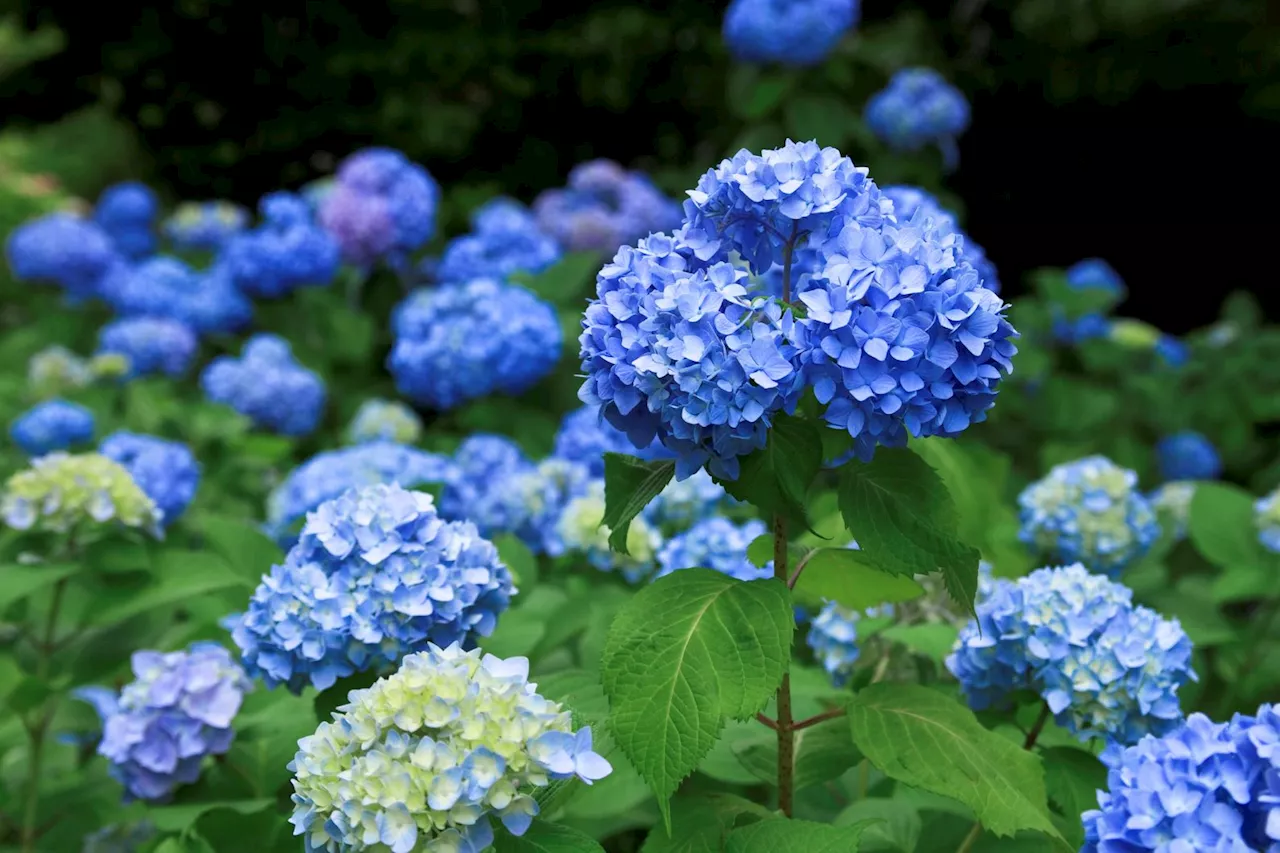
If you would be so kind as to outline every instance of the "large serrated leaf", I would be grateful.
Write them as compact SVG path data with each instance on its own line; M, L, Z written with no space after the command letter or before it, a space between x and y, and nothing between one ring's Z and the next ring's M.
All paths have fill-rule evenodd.
M627 554L626 541L630 523L652 499L662 492L674 475L675 465L673 461L647 462L632 456L607 452L604 456L605 464L605 491L606 507L602 524L610 530L609 543L612 550Z
M862 835L867 828L879 822L876 817L848 825L836 826L800 820L778 819L762 821L734 830L729 836L724 853L857 853Z

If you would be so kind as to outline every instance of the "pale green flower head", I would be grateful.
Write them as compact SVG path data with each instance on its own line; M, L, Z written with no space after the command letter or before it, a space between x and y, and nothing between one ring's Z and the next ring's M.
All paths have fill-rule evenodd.
M87 362L65 347L55 345L46 348L32 356L28 364L28 382L31 389L40 399L47 399L61 396L67 392L88 386L93 381L93 375Z
M349 425L347 434L349 443L360 444L372 441L392 441L402 444L413 445L420 439L423 427L420 419L414 411L402 402L379 399L369 399L362 404Z
M1109 338L1119 345L1135 349L1149 350L1155 347L1161 337L1161 332L1155 327L1138 320L1127 318L1118 318L1111 321L1109 332Z
M117 379L126 376L130 370L130 359L126 355L119 353L101 353L93 357L89 362L89 367L94 379Z
M1191 502L1195 492L1195 483L1186 481L1173 481L1160 486L1151 496L1151 503L1161 517L1170 520L1176 538L1180 539L1186 534Z
M656 565L658 551L662 544L662 535L640 516L633 519L627 533L627 554L612 552L609 547L610 528L602 525L605 509L604 485L602 481L594 481L586 494L568 503L558 523L557 531L567 551L584 553L593 566L606 571L620 570L628 579L638 578L653 570Z
M57 452L33 460L30 467L11 476L0 499L0 516L6 525L17 530L39 530L60 533L68 533L85 526L93 527L114 523L160 535L161 512L122 466L99 454L71 454Z

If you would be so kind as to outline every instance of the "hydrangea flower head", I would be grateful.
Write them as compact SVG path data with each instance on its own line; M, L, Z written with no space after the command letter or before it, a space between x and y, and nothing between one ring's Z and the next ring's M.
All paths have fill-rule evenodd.
M987 257L984 250L961 229L955 215L943 207L936 197L920 187L908 185L892 185L881 188L884 196L894 202L894 215L899 223L917 222L923 226L926 221L931 222L934 229L941 234L951 232L961 238L965 257L978 273L984 288L994 293L1000 294L1001 287L996 268Z
M10 437L27 456L39 456L90 441L95 428L95 420L92 412L81 405L57 399L40 403L28 410L10 425Z
M1098 312L1089 312L1073 320L1069 318L1056 307L1052 323L1052 332L1055 340L1066 346L1078 345L1092 339L1108 337L1114 338L1116 331L1116 324L1108 318Z
M304 835L307 850L340 853L389 851L393 853L478 853L493 844L492 818L498 818L511 833L522 836L539 808L531 793L555 780L577 777L589 785L613 771L607 761L593 751L590 727L573 732L570 711L536 693L536 685L528 682L528 660L520 658L501 659L452 645L442 648L434 644L404 659L399 670L365 690L352 691L331 722L321 723L314 735L299 740L299 750L292 764L295 835Z
M654 458L660 454L662 449L659 444L643 449L635 447L623 432L619 431L605 420L598 407L584 406L564 416L555 438L553 456L586 465L593 476L602 477L604 473L604 454L610 452L631 455L646 459Z
M1254 523L1257 530L1260 543L1270 551L1280 553L1280 489L1277 489L1256 501L1254 505Z
M422 435L422 421L410 407L399 401L370 399L362 403L348 427L347 434L349 443L358 444L373 441L389 441L404 444L415 444Z
M465 517L474 522L484 535L490 536L506 532L514 533L536 554L562 555L566 548L559 535L558 523L567 504L587 491L592 481L592 475L584 465L566 459L551 457L530 468L520 468L487 481Z
M1195 491L1195 483L1191 482L1174 481L1163 484L1148 497L1149 501L1163 522L1166 518L1171 524L1175 539L1180 540L1186 536L1191 502Z
M1106 261L1096 258L1079 261L1067 269L1065 274L1068 285L1077 289L1099 289L1119 296L1124 294L1126 288L1122 278Z
M860 650L857 644L857 623L864 616L890 616L894 613L892 605L869 609L865 614L849 609L835 602L827 602L812 622L806 640L819 662L830 677L834 686L841 687L848 683L860 654ZM856 542L850 546L856 548Z
M766 533L765 522L754 519L740 525L721 517L712 517L698 523L686 531L671 538L663 545L658 555L659 570L656 577L661 577L681 569L695 567L709 568L741 580L756 580L774 576L772 564L762 567L754 566L747 556L747 550L752 541Z
M463 441L456 450L441 497L440 512L444 517L456 520L484 518L489 525L501 530L512 530L517 522L513 518L499 518L496 507L512 508L506 501L495 501L496 491L491 484L532 471L534 466L515 442L503 436L488 434L475 434Z
M478 278L492 278L503 279L520 272L535 274L551 266L561 257L561 249L554 239L542 231L531 213L511 199L498 199L488 203L473 215L473 232L454 239L446 247L440 261L433 274L435 279L442 282L463 282Z
M328 285L335 277L339 262L339 247L329 233L314 223L309 207L303 199L291 193L275 192L262 197L258 206L263 222L258 228L236 235L227 241L219 257L219 264L239 289L251 297L280 298L300 287Z
M201 477L201 469L187 445L151 436L119 431L105 438L98 449L99 453L123 466L161 512L161 521L167 527L181 516L194 498Z
M56 452L32 460L29 468L15 473L6 482L0 504L0 516L6 525L17 530L39 530L67 533L84 526L104 525L113 522L159 535L160 510L121 465L99 454L71 454Z
M183 322L199 333L231 333L241 331L252 319L252 305L236 286L225 267L219 265L198 273L176 258L159 255L134 266L123 265L114 269L102 279L100 286L102 297L122 316L141 316L164 317Z
M294 358L287 342L275 335L258 335L246 342L239 359L221 355L207 366L200 377L201 386L210 401L227 405L249 418L258 426L285 435L306 435L315 429L322 415L326 399L326 388L318 375L299 364Z
M1273 853L1280 853L1280 705L1263 704L1254 715L1235 714L1229 725L1229 733L1244 763L1249 784L1249 800L1244 821L1244 837L1253 849Z
M980 592L976 618L962 629L946 665L959 681L974 710L1006 706L1013 692L1032 689L1043 697L1059 724L1083 739L1099 736L1131 744L1147 733L1166 733L1182 719L1176 692L1183 683L1197 679L1190 667L1191 643L1176 620L1164 619L1148 608L1132 605L1132 591L1079 565L1041 569L1016 581L997 579Z
M468 400L494 393L521 394L547 375L559 361L564 337L554 308L528 290L491 279L476 280L417 290L396 308L392 322L396 340L387 362L399 391L417 404L446 411Z
M1156 354L1167 367L1179 368L1185 365L1190 359L1190 349L1186 343L1170 335L1161 335L1153 348Z
M652 573L657 563L657 554L663 540L660 532L641 516L633 519L627 533L627 555L612 551L609 545L610 528L602 526L605 510L604 484L602 480L594 480L585 492L567 503L557 522L557 536L565 551L584 555L589 563L600 571L618 571L628 582L635 583Z
M128 376L133 377L156 374L178 376L186 372L195 357L198 341L195 331L185 323L172 319L160 317L137 316L118 319L103 326L98 335L98 354L118 354L128 360Z
M70 297L81 299L96 295L99 282L110 269L123 261L109 236L96 223L65 213L54 213L28 222L13 231L5 247L8 261L15 279L54 284L64 289Z
M143 183L129 181L116 184L106 189L99 198L93 213L94 222L106 232L122 255L134 259L143 258L155 252L156 244L154 226L159 210L159 202L154 192Z
M251 598L247 612L227 621L248 672L273 687L282 684L296 694L309 684L322 691L352 673L382 668L432 642L471 644L492 632L515 591L509 571L499 558L496 548L468 522L447 522L440 518L430 495L383 484L350 490L309 514L301 535L281 565L273 566Z
M88 688L77 691L78 697L92 704L102 718L104 730L97 752L111 762L110 773L125 786L126 800L166 801L178 786L197 782L204 757L227 753L235 736L231 725L251 684L223 646L208 642L198 642L181 652L138 651L131 657L135 679L118 694L104 688Z
M650 233L672 230L680 225L680 206L664 195L641 173L628 171L612 160L598 159L579 164L570 171L566 188L543 191L534 202L534 212L538 226L570 251L591 251L607 254Z
M335 183L320 203L320 221L339 246L344 260L356 266L367 267L384 258L395 264L427 242L433 234L440 191L436 182L424 168L410 161L398 151L376 147L363 149L347 157L338 168Z
M1137 489L1137 475L1101 456L1090 456L1073 462L1057 465L1042 479L1028 486L1019 496L1021 529L1018 537L1047 559L1065 562L1081 562L1094 571L1116 576L1123 568L1142 556L1160 536L1160 529L1155 513L1148 500Z
M1199 432L1183 431L1165 436L1156 444L1156 454L1161 476L1165 481L1182 480L1214 480L1222 474L1222 460L1216 448L1209 439Z
M672 480L661 493L644 508L642 515L650 523L659 529L671 533L686 530L699 522L718 514L724 509L738 503L703 470L682 481Z
M792 66L807 66L819 63L827 56L847 31L856 24L860 14L860 0L733 0L726 13L723 28L726 44L737 59L749 62L772 62Z
M92 383L94 377L87 362L69 349L59 345L52 345L41 350L32 356L28 363L28 385L33 392L43 398L56 397L66 392L86 387Z
M895 150L916 151L927 145L936 144L940 146L948 163L953 166L956 158L955 139L968 128L970 121L970 107L964 95L936 71L926 68L906 68L895 73L885 88L872 96L866 104L865 120L875 135Z
M240 206L228 201L215 200L213 201L180 203L163 225L164 234L179 249L217 251L234 236L244 231L249 226L249 212Z

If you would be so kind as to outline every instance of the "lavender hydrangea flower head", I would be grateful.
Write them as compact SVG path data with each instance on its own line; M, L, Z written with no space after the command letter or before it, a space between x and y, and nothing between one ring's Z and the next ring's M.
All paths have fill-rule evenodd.
M186 372L195 357L198 341L195 331L189 326L177 320L160 317L137 316L117 319L102 327L98 337L98 354L118 354L128 359L128 376L133 377L156 374L179 376Z
M163 231L172 244L180 249L217 251L236 235L242 233L248 226L250 217L249 212L240 206L228 201L216 200L212 201L180 203L163 225Z
M169 318L184 323L201 334L238 332L248 325L252 317L252 305L236 286L226 268L219 265L198 273L176 258L158 255L135 266L121 265L103 277L100 287L102 297L122 316L145 316Z
M52 345L41 350L32 356L28 363L28 386L38 396L45 399L56 397L66 392L83 388L92 384L94 376L87 362L69 349L59 345Z
M113 523L160 535L160 511L121 465L99 454L71 454L56 452L32 460L29 468L10 475L0 498L0 517L6 525L16 530L42 530L62 534Z
M74 299L83 299L96 295L99 282L110 269L123 261L109 236L96 223L65 213L54 213L28 222L13 231L6 244L6 255L15 280L56 284Z
M608 776L612 766L593 750L590 727L573 732L570 711L536 693L536 685L528 682L528 660L520 658L501 659L452 645L442 648L434 644L404 659L399 670L365 690L352 691L331 722L321 723L314 735L299 740L299 750L292 764L295 835L304 835L306 849L328 853L444 851L479 853L494 842L491 818L498 818L513 835L523 835L539 808L531 793L555 780L577 778L588 784Z
M726 13L723 26L724 39L733 57L746 62L774 62L790 66L809 66L821 62L856 23L860 15L860 0L733 0Z
M1222 460L1216 448L1208 438L1201 433L1190 431L1183 431L1165 436L1156 444L1156 455L1161 476L1165 481L1182 480L1214 480L1222 474Z
M1078 262L1066 270L1066 281L1072 287L1078 289L1099 289L1120 296L1124 294L1126 289L1122 277L1105 261L1096 257Z
M764 567L756 567L747 556L747 550L752 541L766 533L766 527L762 521L754 519L740 525L723 518L713 517L696 524L688 530L669 539L662 547L658 555L659 571L655 577L661 577L681 569L693 567L710 568L741 580L756 580L774 576L772 564Z
M119 183L107 188L100 196L93 212L94 221L106 232L120 253L126 257L133 259L143 258L153 253L156 247L154 227L159 211L159 202L154 192L144 184L130 181Z
M570 251L592 251L607 254L614 252L621 246L651 233L672 230L680 225L680 206L665 196L641 173L628 171L613 161L598 159L579 164L570 171L566 188L544 191L534 202L534 212L539 227Z
M551 266L561 257L561 249L554 239L540 229L532 214L513 200L500 198L488 203L473 214L473 232L454 239L447 246L432 276L440 282L463 282L478 278L492 278L503 279L520 272L535 274Z
M1160 529L1153 507L1137 488L1137 475L1101 456L1092 456L1056 466L1042 479L1028 486L1019 496L1021 528L1019 538L1046 559L1067 562L1082 562L1091 569L1114 577L1128 565L1145 554L1160 535Z
M440 191L436 182L426 170L395 150L374 147L364 149L347 157L339 167L335 183L320 204L319 220L340 246L343 259L356 266L367 267L384 258L395 266L427 242L433 234Z
M318 375L299 364L294 358L287 342L275 335L257 335L245 344L240 359L222 355L207 366L200 377L201 386L210 401L227 405L249 418L258 426L285 435L295 436L306 435L315 429L322 415L326 399L326 388Z
M978 273L984 289L997 294L1001 293L1001 286L995 266L987 257L984 249L970 238L960 227L954 214L942 207L937 198L921 188L908 185L882 186L883 195L894 203L894 215L898 222L903 224L917 222L923 227L926 221L931 221L933 229L940 234L951 232L962 238L962 245L965 257Z
M181 516L194 498L201 476L200 466L188 447L183 443L146 435L118 431L108 436L100 445L97 452L123 466L161 512L161 523L167 527Z
M564 416L555 438L553 456L574 461L587 466L593 476L600 477L604 475L604 454L610 452L631 455L646 459L655 458L661 454L662 448L656 444L644 449L636 448L623 432L619 431L605 420L598 407L584 406Z
M468 522L446 522L438 516L431 495L382 484L348 491L309 514L301 535L281 565L273 566L251 598L247 612L227 620L248 672L273 687L283 684L296 694L309 684L323 691L354 672L384 669L403 656L424 649L429 642L471 644L492 632L515 591L509 571L493 546Z
M412 409L400 401L369 399L362 403L348 427L347 436L349 442L355 444L377 441L390 441L402 444L414 444L421 437L423 425L420 418Z
M563 337L555 309L526 289L491 279L476 280L417 290L396 308L392 320L395 343L387 362L399 391L415 403L439 410L448 410L464 402L490 393L521 394L547 375L560 359Z
M1171 527L1175 540L1182 540L1186 535L1191 503L1197 485L1193 482L1173 481L1164 484L1147 497L1156 513L1163 527L1166 521Z
M138 651L131 656L135 679L118 694L104 688L86 688L76 692L79 698L92 704L103 720L104 732L97 752L111 762L110 774L125 786L125 800L167 801L178 786L196 782L205 757L227 753L235 736L231 725L251 684L225 649L215 643L199 642L180 652Z
M658 529L672 534L688 529L699 522L718 514L727 508L739 503L704 471L699 471L687 480L670 482L658 496L647 504L642 513L643 517Z
M936 71L926 68L908 68L897 71L885 88L871 97L866 105L865 118L870 129L883 141L895 150L916 151L929 144L936 144L940 146L949 165L954 165L956 157L955 139L968 128L970 121L970 107L964 95Z
M288 192L274 192L263 197L258 205L263 222L258 228L236 235L228 240L219 256L218 263L239 289L250 296L268 298L281 298L299 287L327 285L333 281L339 265L339 246L330 234L313 222L310 208L302 198Z
M662 544L662 534L641 516L632 520L627 532L627 554L612 551L609 545L610 529L602 525L605 511L605 493L603 480L593 480L585 492L567 503L557 522L557 536L566 553L583 555L591 565L600 570L620 573L629 583L635 583L652 574L657 564L657 554Z
M1198 679L1190 668L1191 642L1175 619L1164 619L1150 609L1133 605L1131 590L1077 565L1041 569L1018 581L994 580L977 603L977 617L962 629L946 665L957 678L974 710L1006 706L1012 693L1030 689L1040 694L1060 725L1082 738L1101 737L1129 744L1149 733L1164 734L1183 719L1176 693L1181 685Z
M29 456L40 456L54 451L65 450L77 444L86 443L92 439L95 426L93 412L80 405L56 399L40 403L28 410L10 425L10 436L16 445Z
M1270 551L1280 553L1280 489L1276 489L1264 497L1257 500L1254 505L1254 523L1258 534L1259 542Z

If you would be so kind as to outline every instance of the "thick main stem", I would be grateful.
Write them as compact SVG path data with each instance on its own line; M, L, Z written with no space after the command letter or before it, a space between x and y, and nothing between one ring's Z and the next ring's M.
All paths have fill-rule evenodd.
M1051 715L1049 707L1046 703L1042 705L1038 716L1024 739L1023 748L1029 751L1034 747L1039 736L1042 732ZM975 823L968 834L957 849L955 853L968 853L981 835L984 830L980 821Z
M54 707L42 711L40 717L36 723L27 727L30 744L26 796L21 835L21 848L24 853L34 853L38 830L37 823L39 799L38 790L41 774L45 736L53 715ZM42 683L47 680L59 613L66 582L64 578L56 582L40 645L37 650L36 679Z
M779 808L787 818L791 817L793 812L794 762L794 724L792 714L789 673L785 673L777 693L777 711L776 726L778 746L777 778L779 793ZM776 513L773 520L774 552L774 576L786 584L788 579L787 562L787 539L786 522L781 513Z

